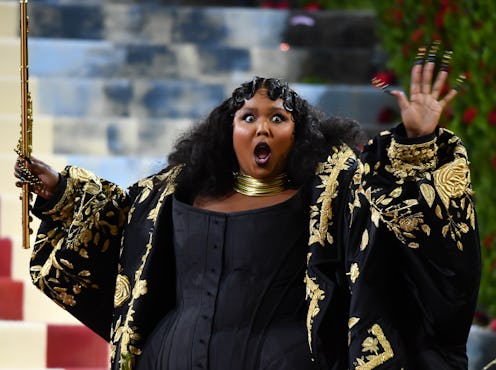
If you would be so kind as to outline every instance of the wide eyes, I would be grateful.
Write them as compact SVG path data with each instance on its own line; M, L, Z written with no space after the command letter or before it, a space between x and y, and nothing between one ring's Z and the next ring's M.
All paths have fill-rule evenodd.
M281 114L276 114L270 118L271 122L277 124L281 123L287 120L285 116ZM256 118L254 114L248 113L242 116L242 120L248 123L254 123L256 120Z

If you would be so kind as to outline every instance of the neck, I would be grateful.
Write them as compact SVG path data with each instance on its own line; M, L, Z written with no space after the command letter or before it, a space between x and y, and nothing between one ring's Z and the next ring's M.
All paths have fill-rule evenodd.
M259 179L237 172L235 175L234 190L241 194L249 196L269 196L278 194L289 188L289 184L286 173L284 173L275 177Z

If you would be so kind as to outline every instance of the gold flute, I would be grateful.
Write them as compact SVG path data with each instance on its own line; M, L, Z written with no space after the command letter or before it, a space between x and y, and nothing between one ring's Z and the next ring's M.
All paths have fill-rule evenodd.
M32 102L29 90L29 75L28 52L28 27L27 0L20 0L20 66L21 88L21 131L16 152L20 157L29 163L32 150L32 125L33 121L32 112ZM30 213L32 196L31 189L39 184L38 178L32 174L29 168L21 161L18 165L22 183L22 192L20 196L22 203L22 231L23 247L27 250L30 246L30 236L32 232L30 225L32 219Z

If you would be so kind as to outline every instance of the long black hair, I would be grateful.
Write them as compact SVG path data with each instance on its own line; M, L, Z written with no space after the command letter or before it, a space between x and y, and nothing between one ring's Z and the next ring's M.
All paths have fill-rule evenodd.
M233 121L235 112L243 106L246 100L251 99L260 88L266 89L269 98L273 100L282 99L284 108L292 114L295 124L295 143L289 155L287 173L291 184L296 188L304 185L314 173L316 164L326 158L332 146L346 144L353 148L364 140L364 136L359 126L355 121L338 117L326 117L288 86L285 82L272 78L255 77L252 81L243 83L233 91L232 95L211 111L205 120L180 137L168 158L169 166L185 165L176 179L176 194L185 201L192 202L196 196L222 196L232 190L234 179L233 173L239 169L233 146Z

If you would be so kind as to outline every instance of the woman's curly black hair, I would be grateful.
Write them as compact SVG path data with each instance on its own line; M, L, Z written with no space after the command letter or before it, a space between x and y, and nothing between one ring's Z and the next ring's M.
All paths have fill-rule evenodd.
M213 110L202 123L196 125L179 139L168 158L169 166L185 165L176 179L176 194L185 201L192 202L196 196L223 196L233 189L234 173L239 169L233 146L233 121L235 112L243 106L245 101L251 99L260 88L266 89L269 98L273 100L282 99L284 108L292 114L295 124L295 142L288 158L288 177L292 186L296 188L303 186L311 178L318 162L326 158L332 146L346 144L354 148L363 141L364 136L359 126L355 121L338 117L326 117L289 87L287 83L271 78L256 77L251 81L243 83L233 91L232 95Z

